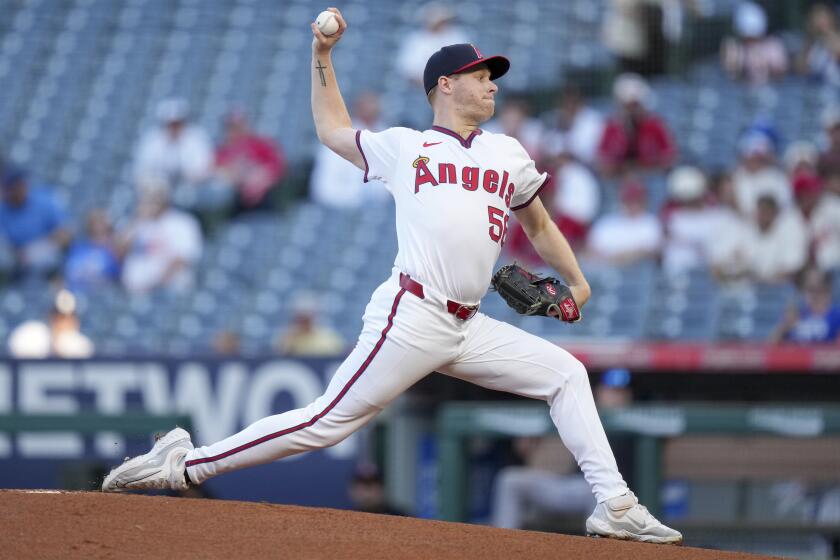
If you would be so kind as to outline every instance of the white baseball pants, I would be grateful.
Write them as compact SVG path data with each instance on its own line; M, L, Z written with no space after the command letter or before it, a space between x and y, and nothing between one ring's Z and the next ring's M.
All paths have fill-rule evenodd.
M363 329L355 348L335 373L324 394L306 407L261 419L238 433L211 445L197 448L186 455L187 471L191 481L197 484L223 473L273 461L294 454L335 445L363 426L400 394L431 372L436 371L486 387L546 401L550 408L550 415L565 445L575 457L598 502L623 494L628 489L620 474L598 415L585 367L568 352L547 341L480 313L465 322L446 311L446 298L426 287L423 300L399 286L399 272L395 270L389 279L377 288L365 312Z

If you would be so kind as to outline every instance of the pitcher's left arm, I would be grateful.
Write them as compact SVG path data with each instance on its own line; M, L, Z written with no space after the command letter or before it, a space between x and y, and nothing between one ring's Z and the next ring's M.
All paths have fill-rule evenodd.
M589 300L591 293L590 287L565 236L561 233L549 215L538 196L532 202L523 208L514 211L516 217L536 251L545 262L560 273L563 278L568 284L577 305L582 308L585 303Z

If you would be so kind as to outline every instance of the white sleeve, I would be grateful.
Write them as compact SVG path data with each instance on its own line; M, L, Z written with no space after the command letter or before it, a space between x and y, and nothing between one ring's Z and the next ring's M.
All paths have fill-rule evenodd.
M410 129L395 127L379 132L373 132L366 130L357 130L356 135L357 146L364 159L365 167L364 181L367 182L372 179L376 179L385 183L390 190L399 154L402 138Z
M539 193L540 190L545 186L548 173L539 173L536 168L535 163L530 157L518 141L515 141L515 148L513 157L515 169L518 169L516 188L511 201L511 210L518 210L528 206Z

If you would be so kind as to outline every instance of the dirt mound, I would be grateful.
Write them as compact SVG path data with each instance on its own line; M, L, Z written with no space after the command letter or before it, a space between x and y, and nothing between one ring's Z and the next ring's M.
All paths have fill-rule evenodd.
M372 559L460 559L503 560L547 558L629 559L756 559L753 555L613 541L525 531L501 530L480 526L365 514L354 512L257 503L79 492L35 491L0 491L0 555L10 558L219 558Z

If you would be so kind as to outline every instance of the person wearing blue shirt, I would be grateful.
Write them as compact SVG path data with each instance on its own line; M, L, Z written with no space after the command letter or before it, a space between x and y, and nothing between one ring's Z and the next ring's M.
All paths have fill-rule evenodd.
M71 292L81 292L88 291L104 284L112 284L118 282L120 275L120 265L116 252L111 223L106 213L102 210L93 210L86 217L86 237L74 241L69 248L64 268L64 275L65 285Z
M11 166L4 170L0 187L0 233L11 245L15 260L15 267L19 273L50 273L56 270L60 264L63 249L67 246L71 236L67 223L66 214L52 192L44 188L30 187L26 173L22 169Z
M800 301L794 303L790 306L781 322L771 335L771 341L777 343L782 341L801 344L824 343L840 343L840 305L833 303L829 276L824 272L815 268L806 271L802 276Z

